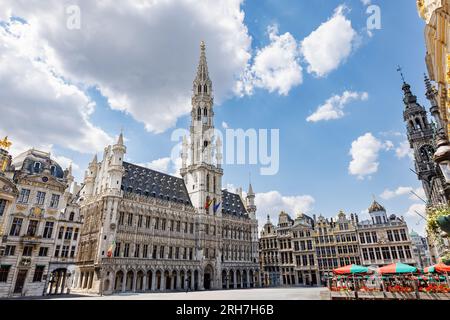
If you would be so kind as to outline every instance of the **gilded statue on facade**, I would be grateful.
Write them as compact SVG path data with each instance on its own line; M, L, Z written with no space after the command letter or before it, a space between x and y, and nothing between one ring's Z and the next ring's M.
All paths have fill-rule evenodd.
M2 140L0 140L0 148L7 149L9 149L13 143L8 140L8 136L7 136Z

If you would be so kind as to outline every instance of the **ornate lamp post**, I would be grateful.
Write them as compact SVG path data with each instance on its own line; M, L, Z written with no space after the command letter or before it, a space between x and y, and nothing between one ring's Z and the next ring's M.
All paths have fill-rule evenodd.
M434 160L439 166L444 176L446 182L444 187L444 191L446 199L450 199L450 144L446 138L442 130L438 133L437 142L437 150L434 155ZM440 216L437 221L442 231L450 235L450 216Z

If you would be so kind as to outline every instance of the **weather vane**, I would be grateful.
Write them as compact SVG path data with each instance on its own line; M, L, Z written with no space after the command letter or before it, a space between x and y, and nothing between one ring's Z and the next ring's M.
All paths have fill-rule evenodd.
M404 83L406 82L404 76L402 68L400 65L398 65L397 72L399 72Z

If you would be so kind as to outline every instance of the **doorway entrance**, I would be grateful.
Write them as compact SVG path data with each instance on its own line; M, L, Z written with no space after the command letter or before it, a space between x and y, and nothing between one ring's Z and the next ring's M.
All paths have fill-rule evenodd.
M23 289L26 278L27 272L27 270L19 270L18 273L14 289L14 293L16 294L20 293L21 294Z

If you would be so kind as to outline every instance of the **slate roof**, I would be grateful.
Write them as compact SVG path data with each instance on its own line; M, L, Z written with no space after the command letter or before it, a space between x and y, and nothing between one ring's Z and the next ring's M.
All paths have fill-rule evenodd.
M145 196L158 198L173 202L180 203L192 206L185 184L183 179L163 173L147 168L126 162L123 162L123 166L125 170L122 181L121 189L128 192Z
M222 214L234 215L239 216L246 216L247 212L245 207L239 195L229 192L225 189L226 190L222 190Z
M12 164L15 168L15 170L20 170L25 171L29 174L40 174L46 169L50 170L53 176L59 179L64 179L64 172L60 165L54 160L50 157L50 153L48 153L33 149L31 149L16 157L12 160ZM40 166L35 166L35 163L40 163Z

